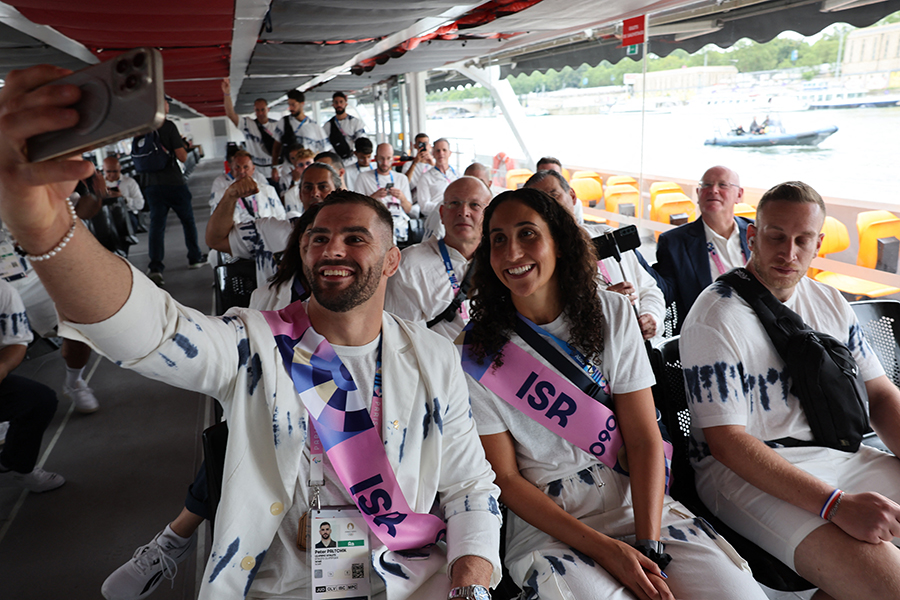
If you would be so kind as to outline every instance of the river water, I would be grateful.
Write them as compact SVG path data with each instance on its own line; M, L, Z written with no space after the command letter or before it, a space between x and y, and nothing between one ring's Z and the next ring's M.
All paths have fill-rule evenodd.
M686 112L648 113L643 116L639 113L525 117L524 137L535 161L542 155L556 156L565 165L585 166L611 172L640 172L643 157L643 172L650 175L697 180L710 165L723 164L738 171L743 186L765 189L783 181L801 180L811 185L823 196L892 203L900 210L900 107L791 112L781 114L781 121L789 133L837 125L839 130L817 147L730 148L703 145L724 122L721 117ZM519 165L533 169L534 165L526 165L513 135L502 117L477 117L464 119L429 120L427 129L432 141L440 137L452 138L462 153L474 149L477 154L491 156L501 151L519 160ZM736 121L748 127L751 116L742 114ZM767 115L761 114L756 116L760 121Z

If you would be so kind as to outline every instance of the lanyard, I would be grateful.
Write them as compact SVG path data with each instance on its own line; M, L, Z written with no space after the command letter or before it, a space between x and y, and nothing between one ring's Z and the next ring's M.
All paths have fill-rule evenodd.
M296 136L299 132L307 121L309 120L309 116L304 116L304 118L297 127L296 126L294 130Z
M452 183L454 180L449 178L446 174L435 167L435 171L436 169L444 178L448 183ZM454 177L458 179L458 176L453 168L453 167L448 165L448 170L453 173Z
M438 246L444 263L445 269L449 279L454 296L458 294L460 289L460 285L451 261L444 238L441 238L438 242ZM460 304L459 311L464 321L468 321L468 315L464 304Z
M381 186L379 180L379 174L377 170L375 170L376 187L377 186L380 190ZM393 185L394 181L393 173L391 170L390 175L390 181Z
M324 486L323 458L324 450L320 439L311 420L309 424L310 434L310 452L311 456L309 482L309 486ZM370 415L376 432L381 436L382 410L382 363L381 359L382 353L382 342L379 340L376 358L375 374L373 384L373 394Z
M602 260L598 261L598 266L600 270L601 274L604 279L604 283L608 286L612 284L611 278L609 272L606 267Z
M717 251L716 250L712 241L707 241L707 248L708 252L714 263L720 275L725 274L727 270L724 265ZM746 259L742 249L742 258L746 264Z
M548 336L581 367L584 372L588 374L594 382L601 386L606 393L611 396L611 389L607 380L598 367L588 362L581 352L556 336L546 330L542 327L532 322L521 314L517 315L537 333Z

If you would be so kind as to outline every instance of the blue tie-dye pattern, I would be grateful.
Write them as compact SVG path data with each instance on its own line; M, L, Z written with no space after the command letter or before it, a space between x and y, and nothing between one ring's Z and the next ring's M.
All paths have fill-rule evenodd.
M385 560L385 555L381 555L380 562L381 566L385 572L400 578L409 580L409 576L405 574L401 565L396 563L392 563Z
M699 374L700 384L703 389L707 391L707 396L712 402L712 397L710 392L712 385L713 368L709 365L704 365L699 367Z
M525 583L524 600L536 600L539 596L539 586L537 581L539 573L535 568L531 573Z
M164 361L168 367L172 368L176 367L176 363L163 354L162 353L158 353L159 355Z
M251 360L251 364L248 367L248 374L249 378L248 389L248 393L252 396L261 378L262 372L261 360L258 354L254 354Z
M729 397L729 391L727 377L727 364L723 362L716 362L713 366L713 368L716 378L719 395L722 402L726 402Z
M687 536L679 529L671 525L667 527L668 535L670 538L682 541L687 541Z
M224 316L220 317L223 322L223 323L228 324L232 322L232 321L236 321L236 318L228 316Z
M488 510L493 514L497 516L501 515L497 499L490 495L488 497Z
M589 469L582 469L578 474L580 480L584 483L588 485L594 485L594 479Z
M370 561L372 568L372 572L378 575L382 582L386 584L386 581L384 577L377 567L374 561L375 556L373 551L370 555Z
M770 411L770 402L768 394L767 379L759 375L758 381L759 387L759 401L762 407L766 411Z
M399 455L398 462L402 462L403 458L406 438L408 428L405 427L403 430L402 438L399 450Z
M288 428L288 433L290 438L292 435L293 429L293 425L291 419L290 411L286 411L286 420Z
M472 511L471 510L471 509L468 495L467 494L464 500L464 507L466 512Z
M704 519L699 517L695 517L693 521L695 525L707 535L710 539L715 540L719 537L718 534L710 524Z
M423 439L427 439L429 432L430 426L432 419L431 408L426 400L425 405L425 414L423 420Z
M250 355L250 344L248 338L244 338L239 341L237 346L239 362L239 367L243 367L249 359Z
M711 455L708 445L706 442L699 443L693 435L689 439L689 456L692 461L698 462Z
M564 564L557 557L550 555L545 555L544 557L550 564L552 569L557 572L562 576L564 576L566 572L566 568Z
M442 417L440 413L440 401L436 396L433 400L434 408L433 415L434 421L440 433L443 434L443 424Z
M195 358L198 354L198 348L185 336L181 334L176 334L173 339L173 340L184 352L188 358Z
M0 332L3 336L7 336L8 323L11 316L5 313L0 313Z
M862 357L866 357L871 350L864 333L857 320L850 327L848 339L848 347L851 352L858 349Z
M121 367L123 363L121 362L123 361L115 361L115 365Z
M280 443L279 437L280 427L278 421L278 407L274 408L272 419L273 437L274 445L277 449Z
M723 298L731 298L733 294L733 288L723 282L715 281L712 287L714 291Z
M703 401L700 390L699 373L699 368L695 366L693 367L683 369L684 378L685 380L688 393L688 400L693 403L702 403Z
M244 597L246 597L252 584L252 583L260 568L267 552L268 551L264 550L255 557L255 564L248 574L248 579L245 588L244 593Z
M595 566L595 561L589 556L583 553L576 549L569 547L570 550L583 562L588 566L593 567Z
M240 543L240 538L238 537L230 544L215 566L210 576L209 583L213 583L220 573L225 567L230 560L234 557L238 550Z
M559 497L561 493L563 488L561 480L554 480L547 485L547 495L554 497Z

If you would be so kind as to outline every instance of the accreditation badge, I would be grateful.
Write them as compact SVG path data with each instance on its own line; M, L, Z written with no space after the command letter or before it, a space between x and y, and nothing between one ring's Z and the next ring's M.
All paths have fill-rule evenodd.
M20 257L15 251L12 243L5 239L0 242L0 277L6 278L25 274L25 268Z
M362 600L370 598L370 562L368 536L369 528L357 506L327 507L309 510L308 523L310 534L309 549L311 570L312 600Z

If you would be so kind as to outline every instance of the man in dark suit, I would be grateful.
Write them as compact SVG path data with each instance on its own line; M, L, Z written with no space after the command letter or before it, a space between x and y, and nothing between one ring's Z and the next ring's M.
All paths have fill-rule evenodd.
M697 195L701 218L664 233L659 237L657 249L657 263L649 270L664 293L667 304L675 303L677 308L677 323L675 334L680 333L681 324L700 292L712 283L715 278L733 268L743 266L750 254L746 239L747 227L751 220L734 216L735 205L742 200L743 193L738 174L726 167L716 166L706 171L698 184Z

